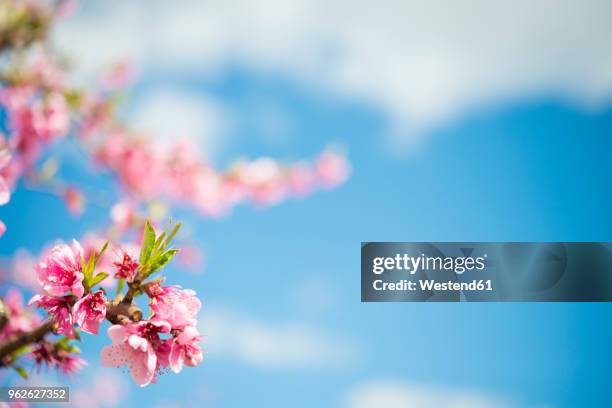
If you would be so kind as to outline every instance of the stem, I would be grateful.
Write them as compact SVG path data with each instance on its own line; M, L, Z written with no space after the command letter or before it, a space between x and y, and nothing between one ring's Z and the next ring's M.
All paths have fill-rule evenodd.
M107 310L106 318L113 324L126 324L130 322L136 322L142 320L142 311L137 306L132 304L133 299L139 289L139 282L128 283L128 289L122 300L116 304L111 303Z
M8 322L8 318L7 307L5 303L1 298L0 300L0 332L2 331Z
M16 335L12 337L7 341L0 345L0 367L5 365L4 361L6 357L24 346L41 341L45 335L53 331L55 326L55 322L48 320L40 326L28 332Z
M9 356L14 352L27 345L39 342L43 339L45 335L54 331L56 324L53 320L49 319L40 326L30 331L13 336L3 343L0 343L0 368L4 367L13 362L5 362L7 356ZM132 305L132 301L137 289L130 286L123 300L117 304L111 304L107 310L106 319L114 324L126 324L133 321L140 321L142 317L142 313L136 305ZM6 314L2 312L5 303L0 300L0 326L4 327L8 321Z
M130 284L128 284L128 289L122 301L121 302L122 304L126 304L128 305L132 303L133 299L134 296L137 290L135 285L132 283Z

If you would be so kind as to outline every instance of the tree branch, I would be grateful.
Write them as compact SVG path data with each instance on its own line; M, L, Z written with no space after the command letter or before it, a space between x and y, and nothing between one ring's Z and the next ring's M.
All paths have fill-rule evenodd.
M6 341L0 344L0 368L7 366L6 357L10 355L22 347L41 341L45 335L54 331L56 324L53 320L49 319L40 326L30 331L13 336ZM137 289L130 287L123 300L117 304L112 303L107 307L106 319L113 324L126 324L132 322L136 322L142 320L142 312L137 306L132 304L133 297ZM8 317L2 313L2 308L6 306L0 299L0 326L4 327L8 321ZM3 315L5 320L3 321Z
M56 325L52 320L48 320L40 326L31 331L12 336L9 340L0 345L0 367L5 366L5 358L22 347L23 347L29 344L36 343L42 340L45 335L53 331Z
M8 314L7 307L4 301L0 297L0 332L2 331L8 322Z

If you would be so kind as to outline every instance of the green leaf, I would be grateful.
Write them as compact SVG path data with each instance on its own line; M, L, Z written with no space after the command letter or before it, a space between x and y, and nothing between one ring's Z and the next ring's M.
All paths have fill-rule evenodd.
M107 248L109 244L109 243L108 239L104 244L100 251L97 253L96 254L95 264L97 265L98 262L103 255Z
M20 357L30 352L31 351L31 347L28 345L26 345L19 348L13 352L11 354L13 360L15 360Z
M162 248L162 244L167 232L166 230L162 232L157 238L154 245L153 252L154 253L158 252L159 249Z
M179 222L177 223L176 223L172 229L168 234L166 240L164 241L163 248L167 247L167 246L173 238L174 238L181 227L183 225Z
M84 257L82 254L80 258L81 260L81 267L83 271L84 273L87 267L87 262L86 262Z
M175 254L180 251L177 249L169 249L161 254L154 260L151 263L150 269L145 278L149 276L156 271L162 268L173 258Z
M66 349L69 345L70 340L68 337L64 337L62 338L56 342L56 346L61 347L59 348Z
M155 241L155 231L147 219L145 226L143 236L141 251L139 259L139 265L146 265L150 258L153 248Z
M66 350L67 351L71 353L79 354L81 353L81 349L76 346L72 345L69 345Z
M91 286L91 281L96 261L96 254L92 254L87 261L84 267L83 268L83 272L84 278L83 283L86 290L87 292Z
M13 367L15 370L22 378L27 379L28 379L28 374L26 370L22 367L18 366L13 366Z
M92 279L90 283L90 287L92 287L96 285L105 279L109 276L109 273L105 272L100 272L94 277Z

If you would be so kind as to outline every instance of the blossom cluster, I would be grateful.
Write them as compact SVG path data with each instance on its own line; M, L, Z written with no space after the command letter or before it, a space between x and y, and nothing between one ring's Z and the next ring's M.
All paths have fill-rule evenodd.
M29 348L21 348L10 354L3 355L0 362L0 366L11 366L23 375L25 375L24 369L14 363L28 350L36 366L54 367L64 374L71 374L85 365L85 361L75 355L78 349L64 340L55 342L42 338ZM32 331L41 326L43 322L40 316L29 311L24 305L20 292L12 288L3 299L3 322L0 331L0 342L10 341Z
M203 357L199 344L201 336L197 328L197 316L202 304L193 290L163 284L164 278L151 276L164 267L179 250L168 247L180 224L157 235L150 224L146 222L138 260L126 252L118 251L114 257L106 252L109 243L104 243L100 249L86 254L82 246L75 240L70 244L59 243L48 251L35 268L41 291L31 298L30 303L47 312L51 331L62 338L56 342L48 341L44 335L31 346L31 356L36 366L54 367L65 373L71 373L84 365L84 361L75 355L79 350L70 342L74 339L80 339L80 333L99 334L101 324L107 320L112 324L107 331L112 343L101 351L102 363L112 367L127 366L137 384L143 386L156 381L157 375L165 369L179 373L185 365L192 367L199 365ZM0 332L0 342L14 339L41 326L41 319L24 311L19 293L12 291L5 299L7 323ZM135 302L137 296L146 296L151 314L146 320ZM103 284L108 280L120 281L115 299L109 298ZM7 354L2 365L12 365L19 355ZM108 272L101 270L100 266L113 268Z
M243 202L249 202L258 206L267 206L277 204L289 197L303 197L320 188L334 188L346 180L351 171L345 157L331 149L326 149L315 158L314 163L302 162L284 166L269 158L238 162L225 172L220 172L199 156L196 149L187 142L180 142L168 147L156 146L146 139L131 137L124 132L118 131L110 134L94 149L94 156L97 162L113 170L125 189L134 197L143 199L166 198L192 206L205 215L216 217L225 215L236 205Z
M31 331L41 323L40 317L35 314L29 312L24 306L21 294L16 288L11 288L3 299L3 304L5 319L2 329L0 331L0 342L4 341L14 336Z
M110 171L122 189L110 211L111 225L99 235L88 234L78 241L56 244L44 250L40 257L16 259L13 273L17 283L36 292L28 304L46 312L46 320L24 306L20 293L12 289L0 301L0 369L10 367L23 376L27 374L20 363L28 358L37 367L55 368L68 375L86 365L75 345L83 333L98 335L106 321L110 322L108 333L112 343L102 350L101 361L108 366L127 366L136 382L143 386L155 381L162 371L180 372L184 366L194 367L203 359L196 319L201 304L194 291L166 284L163 277L155 276L179 251L168 246L179 228L170 228L157 235L149 220L157 224L165 215L160 209L172 204L186 205L205 216L221 217L243 202L265 208L292 197L300 198L321 189L334 188L348 179L350 166L345 157L337 151L326 147L312 160L285 164L267 157L235 162L226 169L218 169L186 141L176 140L169 144L160 144L151 136L131 129L120 119L118 102L134 75L133 66L122 62L102 73L93 86L85 87L72 83L68 65L49 40L53 24L69 15L75 4L74 0L0 0L0 188L0 206L8 204L14 191L20 187L40 189L61 197L72 215L81 215L91 197L83 192L81 187L60 178L58 145L73 143L98 169ZM186 264L201 258L197 250L184 249L177 258ZM138 302L150 311L145 318ZM0 238L7 228L0 220ZM143 231L142 238L133 236L136 231ZM127 237L136 241L120 243Z
M78 216L84 209L86 198L79 188L57 179L53 171L40 171L36 165L52 144L71 136L97 164L115 173L125 195L132 201L146 201L160 199L186 204L207 216L223 216L239 203L249 202L261 207L276 204L289 197L302 197L320 188L333 188L346 180L350 172L350 167L344 156L327 147L312 163L305 162L283 165L270 158L237 162L225 171L219 170L198 154L196 149L184 140L178 140L169 146L154 142L150 136L129 129L116 115L118 96L133 77L134 69L127 63L118 63L102 74L93 88L76 87L71 84L69 72L61 57L49 52L50 47L34 47L49 42L47 33L53 21L65 16L70 1L34 2L26 0L13 0L0 5L0 50L8 50L7 62L0 63L0 111L4 111L5 123L0 123L0 156L0 205L6 204L18 181L26 175L30 182L46 183L52 192L63 198L70 212ZM0 223L0 234L6 227Z

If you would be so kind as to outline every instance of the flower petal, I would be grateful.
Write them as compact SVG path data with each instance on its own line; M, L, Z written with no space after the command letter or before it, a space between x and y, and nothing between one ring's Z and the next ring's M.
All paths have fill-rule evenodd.
M143 387L147 385L151 382L153 378L155 373L154 368L152 371L148 365L148 361L149 356L145 353L139 352L133 352L133 357L129 365L132 377L139 386Z
M148 345L149 345L147 340L139 336L133 334L129 336L127 341L129 345L130 346L135 349L137 349L143 352L147 351Z
M172 370L176 373L178 373L182 370L184 362L184 353L183 349L179 344L175 342L172 347L169 357L169 364Z
M123 344L114 344L106 347L102 349L101 354L101 360L103 365L109 367L119 367L130 363L132 357L130 348Z
M10 189L8 185L2 176L0 176L0 205L4 205L8 203L10 200L11 192L10 194Z
M127 331L124 326L118 325L112 325L108 330L107 332L113 343L123 343L126 339L128 334Z

